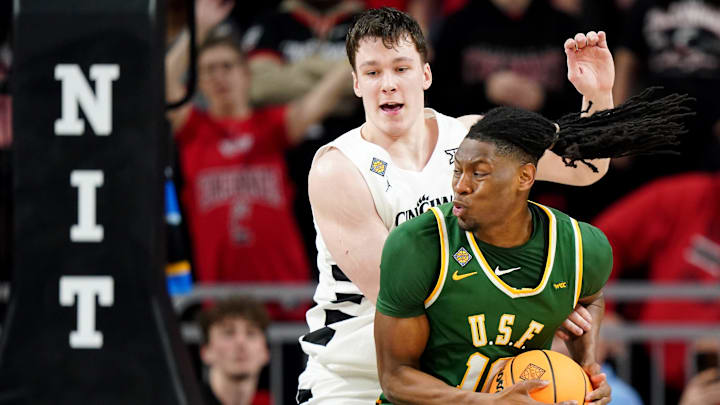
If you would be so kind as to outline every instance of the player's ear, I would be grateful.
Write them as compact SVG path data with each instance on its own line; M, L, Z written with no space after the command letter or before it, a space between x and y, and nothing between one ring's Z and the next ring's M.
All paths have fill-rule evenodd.
M431 69L429 63L425 62L423 68L423 90L428 90L430 87L432 83L432 74Z
M362 98L362 94L359 88L358 80L357 75L354 69L353 70L351 73L352 73L353 83L353 88L354 92L357 97Z
M536 174L536 166L531 163L526 163L519 166L517 174L518 188L519 190L524 191L529 190L534 183Z

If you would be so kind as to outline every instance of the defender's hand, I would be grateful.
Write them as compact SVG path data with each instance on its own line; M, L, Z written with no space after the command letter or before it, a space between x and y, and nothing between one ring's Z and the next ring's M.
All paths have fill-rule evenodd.
M613 58L608 48L605 31L596 32L592 31L586 34L579 33L573 38L567 39L564 46L567 59L568 73L568 78L579 93L591 100L611 93L615 76Z
M601 367L598 363L594 363L582 368L590 375L590 380L594 390L586 395L586 404L593 405L603 405L608 404L611 400L611 389L607 381L606 374L601 372Z
M588 310L582 305L578 304L573 311L563 323L561 327L556 331L555 336L566 341L570 339L573 335L576 337L582 336L585 332L589 332L592 327L592 316Z

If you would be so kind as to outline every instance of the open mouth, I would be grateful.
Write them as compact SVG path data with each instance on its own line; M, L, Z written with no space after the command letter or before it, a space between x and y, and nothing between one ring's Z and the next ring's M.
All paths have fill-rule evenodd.
M404 105L405 104L397 103L385 103L380 105L381 110L388 113L396 113L400 111Z
M454 215L459 217L460 216L465 213L467 208L461 204L455 203L454 202L452 211Z

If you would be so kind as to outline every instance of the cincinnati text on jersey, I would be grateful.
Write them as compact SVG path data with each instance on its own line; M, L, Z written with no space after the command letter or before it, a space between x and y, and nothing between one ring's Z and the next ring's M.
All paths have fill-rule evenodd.
M406 221L420 215L426 211L431 207L435 207L452 201L452 196L444 196L436 198L423 195L418 200L414 208L399 211L395 219L395 227Z

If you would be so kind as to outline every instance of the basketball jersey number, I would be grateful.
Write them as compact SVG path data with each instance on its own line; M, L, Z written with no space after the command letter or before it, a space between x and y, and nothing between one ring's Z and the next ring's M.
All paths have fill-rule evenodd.
M489 358L475 351L469 358L467 362L467 369L463 378L463 379L457 387L463 390L476 391L482 376L488 363Z

